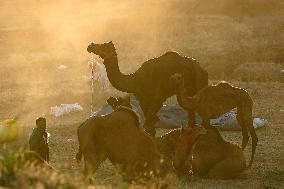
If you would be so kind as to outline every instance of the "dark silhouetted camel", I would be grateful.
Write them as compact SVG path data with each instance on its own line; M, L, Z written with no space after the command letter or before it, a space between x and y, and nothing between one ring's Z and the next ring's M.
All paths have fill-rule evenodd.
M131 180L141 175L159 175L164 171L160 161L162 157L158 151L152 138L139 127L139 122L138 117L134 111L126 107L120 106L111 113L103 116L92 116L81 124L78 128L79 151L76 155L77 162L79 163L83 155L84 156L85 168L85 174L93 173L107 157L113 164L119 167L123 174L125 179Z
M252 153L250 162L249 167L252 164L258 140L253 124L252 109L253 111L253 102L250 96L246 90L236 87L235 87L224 81L212 86L208 86L197 92L197 94L192 97L188 97L184 91L185 91L186 84L181 74L176 74L172 76L172 79L176 85L176 88L180 91L176 93L178 101L182 107L188 110L198 112L202 119L202 125L206 128L210 128L210 118L217 118L223 114L237 107L237 119L242 129L242 149L246 148L249 138L248 133L248 129L252 138Z
M195 175L214 178L233 178L240 174L246 167L245 159L242 150L238 145L225 141L222 137L217 129L212 127L206 130L201 128L195 128L191 130L188 129L182 132L177 131L179 130L174 131L168 136L176 136L176 133L181 133L177 140L178 142L175 149L174 153L173 164L180 176L188 175L190 172Z
M111 84L118 90L129 93L133 93L140 104L146 119L144 126L145 130L153 136L155 135L154 125L158 119L156 114L166 99L175 94L175 86L170 83L170 76L176 73L183 73L185 77L186 88L185 92L187 96L193 96L202 88L208 85L208 73L203 69L202 69L197 61L191 58L181 56L175 52L168 52L159 57L151 59L142 64L142 66L134 73L128 75L122 74L119 68L117 54L113 42L99 44L91 43L86 50L99 56L104 60L103 64L105 65L108 77ZM194 116L194 112L189 112L189 117L190 125L193 125Z

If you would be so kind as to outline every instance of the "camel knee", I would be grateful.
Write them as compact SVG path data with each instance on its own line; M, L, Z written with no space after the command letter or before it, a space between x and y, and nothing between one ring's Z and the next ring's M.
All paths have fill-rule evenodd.
M150 134L150 136L154 137L156 133L155 128L152 128L148 127L150 128L145 127L145 131L149 134Z
M144 125L145 131L151 135L151 136L155 136L156 133L155 128L155 124L158 120L158 117L156 116L151 117L153 118L146 119L146 121Z
M206 129L211 127L210 123L210 119L206 116L203 115L202 117L201 115L202 121L201 125L205 128L206 128Z

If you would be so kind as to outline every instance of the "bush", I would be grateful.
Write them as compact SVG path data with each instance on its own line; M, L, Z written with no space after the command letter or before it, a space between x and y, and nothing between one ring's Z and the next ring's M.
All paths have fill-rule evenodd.
M24 154L24 150L20 150L20 152L13 152L4 145L2 152L0 156L0 186L15 188L23 188L21 189L30 188L59 188L63 189L82 188L86 188L81 180L81 177L75 176L70 176L62 174L54 170L49 169L48 167L38 166L32 163L25 160Z

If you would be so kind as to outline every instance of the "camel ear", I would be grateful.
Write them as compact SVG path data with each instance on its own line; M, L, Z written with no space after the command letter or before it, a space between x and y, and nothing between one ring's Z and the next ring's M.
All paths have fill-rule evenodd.
M111 42L110 40L109 44L113 44L112 40Z
M117 106L118 100L116 97L109 97L111 98L107 99L107 103L111 106L113 107Z

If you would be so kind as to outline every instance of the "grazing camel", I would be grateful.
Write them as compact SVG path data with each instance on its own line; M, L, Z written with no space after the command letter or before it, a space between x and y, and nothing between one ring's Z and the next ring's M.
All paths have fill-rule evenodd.
M223 139L216 128L208 129L207 131L201 128L196 128L192 129L189 128L185 129L175 129L160 137L155 139L159 150L163 155L166 165L173 161L173 164L178 176L187 176L190 172L193 174L205 177L218 178L231 178L235 177L245 169L245 159L241 148L234 144L223 140Z
M218 117L234 108L237 108L237 119L242 129L242 149L246 148L249 138L248 133L248 129L252 138L252 153L250 162L249 167L251 166L253 161L256 148L258 140L253 124L252 110L253 108L253 102L250 96L246 90L239 88L233 86L228 83L223 81L217 84L218 85L208 86L199 91L195 96L191 97L186 96L184 92L185 88L185 83L182 74L174 74L171 79L175 82L177 90L177 98L180 105L187 110L195 111L201 116L202 120L202 125L206 128L210 128L210 119Z
M131 180L140 175L145 176L159 175L162 171L160 161L162 157L156 148L156 146L152 138L142 130L139 127L139 122L138 117L134 111L125 107L121 106L113 112L104 116L93 116L88 119L78 127L79 150L76 157L78 163L84 155L85 169L85 174L93 173L107 157L113 164L120 168L125 179Z
M101 57L104 61L103 63L106 69L107 75L111 84L118 90L129 93L133 93L136 98L139 102L146 119L144 126L145 130L153 136L155 135L155 131L154 124L157 122L158 118L156 114L159 110L166 99L175 94L175 90L174 86L169 84L171 75L178 73L184 73L185 77L186 88L185 92L187 96L193 96L202 88L208 85L208 74L199 64L195 59L184 57L175 52L168 52L159 57L151 59L143 63L141 67L134 73L128 75L122 74L119 68L117 54L113 42L99 44L91 43L86 50L90 53L93 53ZM189 117L190 125L194 125L194 112L189 112Z

